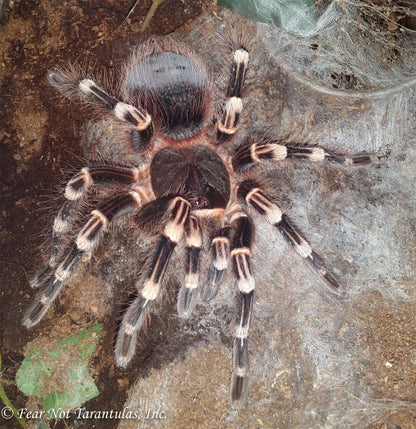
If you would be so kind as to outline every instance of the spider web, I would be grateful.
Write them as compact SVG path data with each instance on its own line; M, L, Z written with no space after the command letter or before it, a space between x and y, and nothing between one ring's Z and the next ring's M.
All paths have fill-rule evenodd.
M279 249L280 240L256 223L258 235L274 242L253 251L255 255L268 255L267 262L258 256L255 267L259 286L256 290L255 319L261 320L260 331L252 334L253 361L262 352L261 365L251 367L251 375L271 379L268 389L274 394L256 398L256 407L265 422L271 408L279 417L279 427L340 427L361 428L396 422L395 415L401 423L416 410L407 368L413 354L411 345L414 338L415 215L414 199L415 155L414 137L416 112L415 94L416 80L416 4L412 2L335 0L314 2L315 25L306 32L294 31L296 16L284 28L271 24L257 23L257 36L263 44L266 54L259 53L261 66L255 70L254 94L249 121L260 127L270 127L280 136L354 152L366 150L375 154L375 162L370 168L333 175L324 168L313 172L299 168L279 171L279 180L274 181L282 203L288 207L331 267L339 269L340 276L345 279L348 296L341 302L317 296L312 291L320 285L302 269L286 269L294 264L291 254ZM276 314L277 330L268 318L267 314ZM224 14L224 21L230 20L232 14ZM208 21L207 27L212 33L212 23ZM269 261L278 261L273 267Z
M408 278L414 283L415 254L407 237L414 237L414 154L416 72L416 3L412 1L375 0L371 1L334 0L315 2L316 19L314 28L306 35L260 22L257 33L269 53L288 76L289 86L293 85L284 103L290 113L285 132L290 135L303 126L313 125L311 129L301 132L305 139L339 144L350 149L365 149L378 155L379 174L373 165L367 185L361 180L362 194L348 196L344 189L344 200L335 204L343 213L337 216L349 242L364 248L362 253L357 252L353 259L364 280L349 285L351 309L339 310L345 325L354 328L338 338L326 338L322 334L333 321L324 308L317 312L316 302L302 301L300 313L307 316L297 324L304 348L315 363L316 373L314 388L338 398L337 406L333 406L326 420L327 427L366 427L387 421L389 413L401 415L415 412L414 396L396 395L386 387L384 391L371 385L374 374L383 374L386 380L403 380L405 358L398 358L395 370L388 372L394 358L410 353L408 349L400 346L400 335L390 343L388 332L399 332L404 327L400 319L408 311L405 306L414 304L414 288L404 288ZM381 348L378 355L366 356L369 338L376 338L379 345L389 343L385 349ZM382 316L384 320L369 334L368 318ZM322 329L315 331L308 326L308 320L320 321ZM366 295L371 289L382 295L373 301ZM311 402L309 412L316 412L316 403ZM384 231L380 235L373 226L378 224ZM367 200L366 207L357 205L359 200ZM396 313L392 310L399 301L401 309ZM356 304L361 300L367 301L365 305ZM322 201L312 205L318 208Z
M375 0L371 1L350 0L316 1L315 8L316 21L313 30L307 35L279 29L272 30L269 24L259 24L258 34L271 54L289 75L311 89L323 94L337 97L351 103L359 101L373 103L373 108L368 118L372 122L371 116L379 118L378 123L383 122L383 127L373 137L373 150L386 141L386 136L399 135L409 121L411 105L411 100L414 95L416 83L416 56L414 47L416 43L416 4L412 1ZM300 14L299 19L305 19ZM294 15L292 21L297 19Z
M251 120L258 128L272 127L276 133L353 152L367 150L376 153L377 163L368 169L338 172L335 168L287 169L273 182L279 189L279 198L325 260L345 282L347 296L340 302L319 292L320 280L296 260L281 238L259 222L256 226L258 242L253 252L258 286L250 342L250 381L253 385L246 410L226 421L240 422L240 427L257 427L260 418L270 427L375 428L377 424L394 423L396 415L404 419L416 410L413 391L414 334L415 218L414 200L415 150L414 144L415 108L415 7L408 2L315 1L316 24L306 35L265 23L257 24L257 35L266 48L266 55L259 51L261 65L254 75ZM150 392L170 406L169 423L173 427L172 417L190 401L201 387L213 379L213 388L221 390L216 397L226 397L230 352L218 342L214 348L204 349L203 360L198 347L169 367L138 383L128 405L133 408L135 400L148 396ZM229 333L229 318L224 316L226 303L232 303L229 278L220 291L217 302L208 304L194 319L201 331ZM213 28L227 25L231 12L219 18L211 15L198 22L188 40L201 48L209 66L222 63L222 50L212 49ZM212 372L199 369L208 356L217 359ZM178 389L175 380L183 384L183 371L193 376L186 378L186 389ZM124 421L119 427L137 427L137 422ZM223 83L223 71L219 70L214 81ZM184 402L182 392L192 396ZM206 417L207 427L215 427ZM221 373L223 384L217 382Z

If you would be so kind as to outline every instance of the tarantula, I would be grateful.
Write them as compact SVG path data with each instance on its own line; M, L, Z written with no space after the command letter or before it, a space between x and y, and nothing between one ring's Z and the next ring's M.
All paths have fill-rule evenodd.
M135 50L124 69L116 97L102 85L74 71L57 70L49 72L48 81L66 97L77 97L90 104L91 108L104 110L113 120L124 124L128 131L120 140L120 149L137 155L134 165L122 165L103 162L83 168L69 180L53 222L51 255L47 264L37 272L31 282L32 288L43 287L24 317L24 325L29 328L37 324L48 310L84 256L92 253L109 226L116 218L128 216L139 230L156 223L155 245L141 271L137 285L137 294L125 313L116 340L115 359L118 366L126 367L135 353L137 337L154 303L161 295L168 265L175 248L184 254L184 277L177 299L178 315L183 318L189 317L195 306L199 289L203 301L209 301L216 295L230 261L235 282L235 316L233 334L233 365L230 393L232 406L240 407L244 395L248 362L248 333L254 298L255 280L252 265L252 250L255 233L252 216L256 212L279 231L301 257L313 268L330 290L341 293L341 285L290 219L279 207L271 189L263 183L261 166L278 164L287 159L361 166L371 161L368 154L347 156L318 146L284 141L262 130L243 135L239 132L246 79L251 59L248 44L243 41L245 37L229 34L229 77L222 109L214 109L216 88L201 60L187 47L171 38L151 39ZM208 279L200 279L201 258L211 258ZM85 202L94 205L85 217L81 208Z

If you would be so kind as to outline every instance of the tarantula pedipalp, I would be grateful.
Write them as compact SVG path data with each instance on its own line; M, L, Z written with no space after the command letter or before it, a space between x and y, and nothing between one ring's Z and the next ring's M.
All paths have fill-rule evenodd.
M248 361L248 334L254 296L255 278L251 264L251 254L255 232L251 212L256 212L277 229L333 292L340 293L341 286L287 215L281 211L271 190L262 181L260 165L290 159L351 165L361 165L371 161L367 154L347 156L314 145L298 144L282 141L268 132L257 131L241 137L238 132L243 105L244 85L249 68L250 51L242 36L230 35L230 68L223 109L215 120L215 133L207 131L211 126L216 89L201 61L185 46L170 38L150 40L136 50L126 65L118 97L113 96L101 85L72 71L53 71L48 74L49 82L67 97L80 97L95 109L104 108L113 120L124 123L129 131L120 141L122 149L138 155L133 165L102 163L83 168L69 180L53 224L51 254L48 263L32 278L31 287L43 287L24 317L24 325L30 328L41 320L84 256L93 253L101 237L117 217L128 217L139 229L155 221L159 226L159 231L147 262L139 274L136 297L124 315L115 346L116 365L124 367L130 362L135 352L137 336L156 299L160 296L169 260L179 242L184 242L185 273L178 297L178 314L186 319L192 312L200 288L203 301L209 301L215 296L231 259L236 288L236 311L233 334L233 368L230 393L233 407L241 406L245 390ZM200 261L209 249L211 265L209 279L200 279ZM84 201L90 201L93 189L99 200L84 220L80 208ZM108 197L108 189L113 190L112 196Z

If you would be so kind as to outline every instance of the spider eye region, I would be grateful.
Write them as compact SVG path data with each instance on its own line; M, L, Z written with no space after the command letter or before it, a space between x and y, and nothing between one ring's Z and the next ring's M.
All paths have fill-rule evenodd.
M170 147L162 149L156 153L152 161L150 171L152 188L155 196L159 198L171 195L177 195L186 199L191 205L193 210L204 209L225 208L230 197L230 180L228 172L221 158L214 151L204 146L199 145L190 147Z
M161 130L162 133L175 140L181 140L195 136L203 126L208 114L211 103L211 94L209 80L204 70L190 58L182 54L174 52L159 52L145 57L133 64L126 77L126 88L129 94L137 98L142 107L148 111Z

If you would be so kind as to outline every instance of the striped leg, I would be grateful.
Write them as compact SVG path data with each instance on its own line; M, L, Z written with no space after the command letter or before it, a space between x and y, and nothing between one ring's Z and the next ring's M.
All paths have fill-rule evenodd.
M96 209L91 212L88 220L81 229L76 238L66 249L61 260L56 263L56 267L50 270L49 274L44 279L45 288L39 293L35 299L35 303L30 307L24 317L23 324L28 328L37 324L45 314L81 260L82 256L86 253L91 253L96 247L101 237L106 230L110 222L122 215L136 211L141 205L141 197L136 191L131 191L118 194L107 200Z
M342 154L317 146L311 146L295 144L283 144L283 142L276 140L269 140L265 141L260 136L257 142L247 141L237 148L232 161L234 170L239 172L244 171L260 163L268 160L281 161L287 159L295 159L305 161L319 162L326 161L338 164L352 166L357 166L369 164L372 159L370 155L363 153L349 156Z
M215 297L222 281L228 265L229 259L229 250L230 244L228 236L229 234L229 228L225 226L212 241L211 245L212 261L209 276L209 283L205 283L202 292L202 299L207 302Z
M27 311L23 320L23 325L30 328L37 324L43 317L60 292L64 284L80 261L84 253L83 251L79 251L76 245L72 244L67 250L67 255L63 260L56 268L50 267L50 270L43 277L43 283L47 285L36 297L34 303Z
M67 184L64 192L63 201L58 210L53 221L50 258L47 264L39 269L30 282L32 289L46 284L49 280L60 257L60 253L63 248L63 244L76 219L76 215L83 200L87 195L92 186L96 183L101 185L112 184L116 183L130 185L135 183L144 176L142 171L135 167L125 167L106 165L97 165L95 166L82 168L79 172L72 177Z
M111 95L101 86L92 80L84 78L84 79L75 78L71 73L56 70L48 72L48 80L51 85L55 87L58 91L67 96L78 95L96 103L102 106L112 113L116 118L124 122L129 123L138 135L146 146L153 134L152 119L148 112L140 110L132 105L123 102Z
M56 214L53 222L51 242L50 255L48 263L41 267L36 273L30 281L31 288L37 288L49 282L53 276L59 260L61 259L61 253L64 249L63 245L64 241L64 238L70 229L75 217L74 214L78 210L79 204L68 200L64 200Z
M253 302L253 295L255 286L255 282L252 273L250 263L251 247L253 239L253 226L252 222L245 213L237 212L232 217L231 222L235 230L231 254L233 267L233 271L236 281L237 291L235 324L233 334L234 338L233 343L233 370L230 389L231 403L234 408L239 408L242 404L246 387L246 375L248 364L248 334Z
M180 289L178 297L178 315L183 318L188 318L196 305L197 289L199 282L199 274L200 254L202 246L202 239L200 227L196 218L190 215L186 228L186 246L185 253L186 263L185 270L186 272L185 283Z
M240 187L238 192L240 197L244 199L248 206L254 208L257 212L266 217L269 223L273 225L282 233L284 237L294 248L296 252L306 260L311 268L318 273L330 290L338 294L342 294L343 290L341 285L331 272L325 268L319 255L313 250L300 231L272 200L269 196L267 196L254 182L243 182Z
M230 78L226 94L227 98L222 119L219 120L217 124L217 138L220 142L235 134L237 130L240 117L243 109L242 96L242 92L248 66L249 58L248 52L244 48L240 47L234 51L230 76Z
M145 273L143 285L139 282L138 287L140 288L139 295L131 304L123 318L122 324L118 333L115 350L115 356L117 365L121 367L126 367L134 355L137 339L137 335L142 326L145 316L160 293L163 279L171 256L174 249L184 233L185 225L189 215L190 205L187 201L180 197L175 197L170 204L170 218L165 227L163 233L160 234L157 246L151 258L149 267Z
M113 184L123 184L130 185L138 182L138 180L146 177L147 170L143 171L135 167L125 167L102 164L83 168L68 181L65 190L65 195L66 199L73 201L77 200L85 196L92 185L96 184L100 185Z

